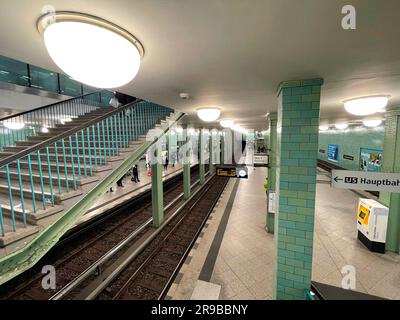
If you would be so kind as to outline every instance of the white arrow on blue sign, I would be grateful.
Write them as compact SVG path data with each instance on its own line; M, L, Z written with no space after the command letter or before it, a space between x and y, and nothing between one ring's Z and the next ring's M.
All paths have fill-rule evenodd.
M335 188L361 190L390 192L395 193L400 193L400 173L391 173L369 172L359 171L337 170L332 170L331 186Z

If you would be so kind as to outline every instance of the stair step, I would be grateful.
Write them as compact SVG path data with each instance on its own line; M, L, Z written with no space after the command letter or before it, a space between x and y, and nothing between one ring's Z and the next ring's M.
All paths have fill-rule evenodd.
M56 188L53 189L54 195L54 204L60 204L64 200L65 200L81 195L82 191L78 189L76 190L72 190L70 185L70 192L64 192L60 195L61 194L56 193ZM24 185L23 188L24 195L24 199L32 199L33 195L30 187ZM34 185L34 193L35 199L41 201L42 197L41 189L39 185ZM20 191L19 187L11 186L12 193L14 201L18 201L20 195ZM0 193L7 195L9 194L8 186L1 181L0 184ZM44 193L46 201L51 199L51 195L48 187L44 185Z
M90 161L90 157L88 156L88 152L86 148L85 149L86 154L85 158L81 152L79 157L82 167L84 163L84 159L86 160L86 164L89 165ZM107 156L107 162L113 162L121 160L121 158L117 156L108 157L108 149L106 150ZM16 153L8 152L0 152L0 159L1 159L12 155ZM63 156L62 152L58 153L58 157L59 165L63 167ZM44 161L47 165L47 156L45 152L41 152L40 157L42 162ZM72 148L74 152L73 157L75 165L77 165L77 160L78 158L76 154L76 148ZM66 153L66 159L67 163L71 163L71 159L70 150ZM56 161L56 157L55 153L49 153L50 161ZM101 155L104 163L104 149L102 149ZM93 164L94 160L94 154L92 148L92 154L91 158ZM37 159L37 155L33 155L31 159ZM97 149L97 157L99 157L99 153ZM82 152L83 149L81 147L80 150ZM55 151L54 150L49 151Z
M92 183L99 180L99 178L95 176L91 177L90 176L86 177L82 176L81 179L77 179L77 186L81 186ZM25 171L21 171L21 181L30 183L30 178L31 176L27 170ZM65 186L66 182L64 170L60 167L60 180L61 186ZM18 181L18 172L16 171L10 170L10 179L13 181ZM37 171L32 173L33 182L39 184L40 182L40 176ZM50 179L47 172L42 175L44 184L49 186ZM52 179L53 187L58 188L58 182L57 175L52 173ZM0 171L0 179L7 179L6 171ZM69 175L68 180L69 185L72 186L73 182L72 175Z
M25 210L25 214L27 223L35 225L41 220L47 217L63 211L65 206L61 205L55 205L52 207L50 203L46 204L46 209L43 208L41 203L37 203L37 210L35 213L32 206L28 209L26 205ZM23 212L21 206L14 206L14 214L15 218L19 221L23 221ZM1 205L2 211L4 216L10 218L12 217L11 208L9 205L3 204Z
M104 166L93 166L93 172L101 172L110 170L113 168L108 165L107 166L103 165ZM21 169L29 169L27 161L23 160L24 161L20 161L20 165ZM31 166L33 170L37 170L39 169L39 165L37 161L31 161ZM57 167L54 161L50 163L50 168L52 172L56 172L57 168ZM42 163L42 173L43 173L47 172L48 168L48 166L47 161L46 163ZM72 175L72 165L68 163L67 164L66 168L67 166L68 175ZM14 162L9 164L10 169L11 168L17 168L17 164ZM76 163L74 166L76 176L78 177L78 173L77 172L78 168ZM62 171L64 171L64 165L60 163L59 166Z

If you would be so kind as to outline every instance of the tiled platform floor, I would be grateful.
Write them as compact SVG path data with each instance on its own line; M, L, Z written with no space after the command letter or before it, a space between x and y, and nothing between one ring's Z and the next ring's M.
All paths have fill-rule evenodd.
M318 184L317 191L315 237L313 272L313 280L332 285L341 286L342 278L341 270L344 265L353 265L356 269L356 290L390 299L400 299L400 255L389 253L382 255L369 252L357 239L356 220L355 214L359 196L350 191L333 189L327 184ZM220 299L273 299L274 237L265 231L265 221L266 201L263 184L265 169L257 168L256 170L250 169L249 180L241 180L215 266L211 282L221 286ZM228 185L223 196L208 223L208 227L187 259L188 263L183 265L179 283L174 283L167 296L172 299L190 299L227 203L235 182L233 179ZM327 180L322 176L318 176L318 180Z

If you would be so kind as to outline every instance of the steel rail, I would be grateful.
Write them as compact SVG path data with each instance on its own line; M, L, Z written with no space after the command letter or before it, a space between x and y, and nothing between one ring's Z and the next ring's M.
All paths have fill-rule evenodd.
M83 300L92 300L96 298L108 285L147 247L156 237L184 208L190 201L202 191L207 184L213 177L209 177L205 182L203 186L194 192L189 199L188 199L173 212L155 232L150 235L144 242L140 244L138 248L133 252L108 276L89 294Z
M100 267L106 263L111 259L127 245L132 240L141 232L151 225L154 219L151 217L144 223L127 236L127 237L111 249L85 270L77 277L48 299L51 300L59 300L66 296L69 293L89 277ZM183 191L163 209L166 211L173 207L177 202L181 200L184 195ZM200 182L200 180L198 180L192 184L191 187L192 188L196 187Z

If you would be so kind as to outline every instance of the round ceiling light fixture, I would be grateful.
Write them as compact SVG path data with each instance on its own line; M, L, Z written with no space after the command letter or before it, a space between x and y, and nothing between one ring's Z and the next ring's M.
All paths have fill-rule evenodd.
M348 128L348 124L346 123L337 123L339 124L335 124L336 129L341 130L347 129Z
M380 111L386 107L388 103L390 96L369 96L371 97L366 97L353 99L344 101L344 105L347 112L351 113L351 114L360 116L373 114Z
M218 120L221 114L221 109L216 107L208 107L206 108L201 108L197 109L197 114L200 119L205 122L212 122Z
M327 125L320 125L319 128L320 131L327 131L329 128L329 126Z
M231 128L233 131L236 131L243 134L247 134L248 132L247 130L239 125L232 125Z
M3 123L4 127L5 127L11 130L19 130L24 128L25 127L25 123L23 122L16 122L10 121L6 121Z
M374 119L376 120L364 120L363 122L364 126L372 128L373 127L377 127L381 125L382 124L382 120L378 119Z
M61 70L74 79L88 85L99 88L117 88L129 83L138 73L141 60L144 55L144 49L141 43L127 31L112 23L100 18L90 15L66 11L45 14L38 19L37 24L39 32L43 35L46 48L51 58Z
M220 124L223 128L230 128L234 125L234 121L232 120L222 120L221 119Z

